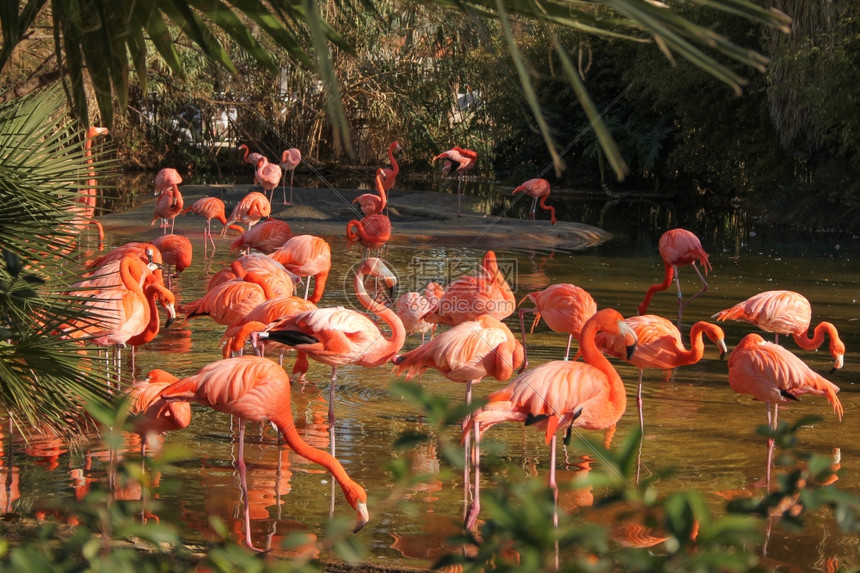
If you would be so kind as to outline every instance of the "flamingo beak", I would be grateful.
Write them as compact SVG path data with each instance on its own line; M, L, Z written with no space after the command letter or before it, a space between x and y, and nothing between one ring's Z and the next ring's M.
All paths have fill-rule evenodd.
M369 515L366 504L365 502L357 502L356 508L358 513L355 527L352 533L357 533L364 527L369 520Z
M830 372L831 374L838 370L842 368L844 363L844 355L842 354L838 354L835 356L834 365Z
M727 353L727 347L725 341L726 340L721 339L717 342L718 348L719 346L720 358L721 360L724 359Z
M169 328L175 319L176 315L175 308L173 304L169 304L166 308L168 315L168 317L165 323L164 328Z

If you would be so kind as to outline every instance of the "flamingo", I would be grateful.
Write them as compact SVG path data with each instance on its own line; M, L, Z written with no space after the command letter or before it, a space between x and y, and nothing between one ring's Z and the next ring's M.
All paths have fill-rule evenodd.
M381 248L390 238L392 229L390 220L386 215L379 213L369 215L360 220L350 220L347 224L346 229L346 233L348 241L361 243L368 251Z
M396 312L401 319L407 334L421 333L423 345L426 332L434 332L435 324L426 321L423 317L434 309L444 291L438 283L431 282L426 285L423 294L414 291L410 291L402 294L395 303Z
M581 329L585 322L597 312L597 305L590 293L578 286L567 283L559 283L550 286L545 289L528 294L520 301L520 305L528 299L534 304L534 308L520 308L518 313L523 342L524 352L523 371L528 367L527 348L524 321L524 313L534 313L535 317L531 329L531 333L542 317L552 331L569 334L564 360L568 360L572 339L576 338L579 344Z
M249 272L241 279L234 279L221 284L210 290L197 300L177 306L177 311L186 315L186 321L192 318L200 316L210 316L217 324L230 325L240 320L249 312L260 303L277 296L264 278L254 272Z
M444 293L439 299L439 303L436 308L423 317L429 322L454 325L467 320L472 320L483 314L488 314L500 320L510 316L516 307L516 300L509 286L500 272L494 251L486 251L477 275L466 275L449 284Z
M279 219L272 218L268 218L244 232L236 239L231 244L231 253L233 252L253 249L265 254L269 254L286 243L293 235L290 227L288 223Z
M626 409L626 392L620 376L594 342L598 331L623 335L628 342L627 357L632 356L636 342L635 332L625 323L620 313L613 309L603 309L594 314L582 328L580 351L585 362L567 361L551 361L523 373L506 387L490 394L487 405L470 416L464 426L464 442L473 431L475 439L474 501L467 515L466 526L470 530L474 528L480 508L479 486L480 436L491 426L500 422L511 421L533 424L545 428L546 443L550 446L549 484L557 503L558 493L555 471L556 430L566 428L568 436L575 426L591 430L605 430L614 427Z
M698 296L708 291L709 285L696 264L697 261L701 263L706 275L711 266L709 262L709 255L704 250L698 237L688 230L677 228L665 232L660 238L658 248L664 264L665 274L662 282L649 287L643 301L638 308L638 315L646 314L651 299L655 292L666 290L674 277L678 293L678 328L681 329L682 313L684 308ZM684 303L682 297L680 282L678 276L678 266L691 265L697 274L703 285L702 289L692 296Z
M196 374L178 381L167 387L160 396L169 403L176 400L195 401L219 411L241 418L238 461L240 476L246 477L246 466L244 460L244 420L261 422L268 421L275 425L290 448L297 454L326 468L340 485L348 503L358 512L353 532L358 532L369 520L366 492L359 484L352 480L338 460L332 456L307 444L297 432L291 409L290 379L281 367L267 359L253 355L216 361L205 366ZM250 531L246 520L246 542L251 546ZM246 481L242 479L244 499L248 499Z
M472 404L472 386L489 375L500 381L508 380L523 360L523 348L505 324L488 315L482 315L475 320L460 323L418 347L392 359L395 374L399 374L405 371L407 380L422 373L429 367L437 370L449 380L465 383L465 404ZM464 490L468 490L468 476L469 444L465 443Z
M126 344L134 348L152 341L158 333L160 329L157 303L161 304L168 314L164 328L168 328L176 318L175 302L176 303L175 295L159 281L144 281L147 283L143 289L144 295L149 307L149 321L145 326L144 330L129 339Z
M178 277L179 274L189 267L192 261L192 246L190 240L184 236L171 233L154 238L152 244L156 246L161 253L163 262L168 265L167 283L170 284L170 266L174 267Z
M216 219L220 221L225 228L227 223L225 207L223 202L220 198L212 197L204 197L195 201L191 206L187 207L183 210L182 215L191 212L206 218L206 226L204 229L204 248L206 245L206 239L210 240L214 253L216 246L211 231L211 220Z
M247 273L252 271L263 278L272 290L276 297L285 297L292 296L294 291L294 275L287 270L284 266L268 256L258 253L252 253L238 258L231 263L231 270L237 278L243 278Z
M331 366L331 377L329 411L329 420L333 439L335 417L334 412L335 390L338 366L351 365L365 367L375 367L390 361L403 346L406 334L402 322L395 312L373 300L367 293L363 284L365 276L373 276L382 280L387 286L392 287L397 280L381 260L372 257L364 260L356 273L354 283L355 294L361 304L387 324L391 331L389 336L384 335L374 321L362 313L341 307L319 309L298 314L279 322L277 328L251 336L256 348L260 340L271 340L294 348L317 361ZM330 444L334 456L334 438Z
M256 171L258 162L260 158L265 158L261 153L250 152L248 147L246 144L242 144L239 146L239 150L244 152L243 157L243 161L253 166L255 171L254 180L255 183L259 183L256 178Z
M71 209L73 213L73 225L81 232L89 223L96 227L99 241L98 250L103 250L104 231L101 223L94 219L95 210L97 198L95 172L92 159L92 145L95 138L109 133L108 128L92 126L86 129L84 147L88 173L87 188L81 190L79 195L75 198Z
M773 290L759 293L732 307L721 311L711 316L718 321L735 320L751 323L768 332L773 332L777 343L779 334L791 335L797 344L804 350L816 350L823 344L825 334L829 336L830 342L829 350L834 359L833 371L841 368L844 362L845 346L838 334L836 327L830 322L822 321L814 328L813 337L809 339L808 332L811 322L812 312L810 303L802 294L788 290Z
M184 203L182 195L178 187L174 184L162 192L156 200L154 215L151 225L154 225L157 220L161 217L162 221L161 227L164 234L167 234L167 225L170 220L170 233L173 233L176 216L182 211Z
M281 264L290 272L301 277L308 277L305 287L305 298L317 305L323 295L328 275L331 269L331 250L329 244L322 238L312 235L296 235L280 247L268 255ZM310 282L309 277L314 277L315 282L313 294L309 297L308 293Z
M155 195L159 195L175 186L179 185L184 181L176 169L172 168L163 168L156 174L155 181Z
M305 299L295 296L286 296L266 300L255 307L237 322L229 326L221 340L223 358L229 357L234 353L239 353L254 330L264 330L266 326L300 313L318 309L315 304ZM255 328L244 328L249 324L255 323ZM256 327L261 324L263 328Z
M382 213L387 204L386 190L383 183L382 176L383 169L378 169L375 178L376 188L378 195L368 193L360 195L354 199L352 203L359 203L362 213L366 216Z
M394 155L394 151L400 151L401 147L397 141L390 144L388 151L388 158L391 165L391 169L383 168L379 169L377 172L381 171L382 179L382 185L385 191L386 192L390 192L396 184L396 178L399 173L399 166Z
M161 396L161 392L178 379L165 371L156 369L149 372L144 379L133 384L128 391L131 401L128 414L133 418L135 431L141 438L140 452L142 464L145 457L146 448L151 436L162 434L166 432L183 429L189 426L191 421L191 411L190 404L186 402L176 402L168 403Z
M222 237L226 232L227 228L235 223L243 223L247 224L249 229L260 220L268 217L271 213L271 205L266 195L258 192L251 192L242 199L234 208L227 222L222 230Z
M282 177L282 170L278 164L270 163L265 157L261 157L257 160L256 167L256 181L263 187L264 191L270 194L269 198L270 204L273 200L274 190L281 181Z
M447 159L443 169L443 175L448 175L452 170L457 174L458 180L458 186L457 190L458 196L458 203L457 218L461 216L460 206L461 190L461 184L465 174L477 164L478 156L475 151L456 146L451 149L444 152L434 157L434 161L441 159Z
M797 401L799 396L804 394L825 395L832 407L840 422L845 411L836 395L840 388L815 372L791 352L777 344L765 341L761 336L755 333L749 333L734 348L728 359L728 377L730 386L735 392L752 395L755 399L766 403L768 424L772 431L776 429L779 405L790 400ZM773 438L768 439L767 482L769 486L773 453Z
M551 217L551 224L555 225L557 221L554 207L546 205L546 201L550 193L550 185L547 180L538 178L528 180L513 190L513 194L520 192L524 192L533 198L530 213L530 218L535 221L536 206L540 200L541 209L550 211Z
M293 178L295 169L301 164L302 156L299 149L292 147L283 151L281 159L280 166L284 174L282 190L284 194L284 205L292 204L293 190ZM286 172L290 171L290 199L288 203L286 199L285 186Z
M635 332L638 340L636 352L631 358L627 359L625 353L626 341L620 336L613 336L606 333L598 333L596 340L597 346L604 352L633 364L639 369L637 400L640 428L644 435L644 426L642 404L642 384L644 368L654 368L668 370L682 366L695 364L701 360L704 354L704 346L703 335L718 347L721 360L727 353L724 331L718 326L704 321L695 322L690 332L690 349L684 348L681 333L671 321L657 315L642 315L625 319L625 323Z

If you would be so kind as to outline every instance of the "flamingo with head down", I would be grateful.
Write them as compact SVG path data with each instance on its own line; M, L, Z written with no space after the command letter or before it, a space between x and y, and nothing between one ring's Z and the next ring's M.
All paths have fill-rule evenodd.
M302 158L300 150L294 147L283 151L281 159L280 166L284 175L283 179L284 183L282 190L284 194L284 205L292 204L293 190L293 181L295 169L301 164ZM290 197L289 202L286 200L285 187L286 172L290 172Z

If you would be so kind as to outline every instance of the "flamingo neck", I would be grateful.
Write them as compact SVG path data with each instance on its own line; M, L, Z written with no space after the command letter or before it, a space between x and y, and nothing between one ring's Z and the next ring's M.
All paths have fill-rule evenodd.
M547 196L544 196L540 198L539 204L543 210L549 210L551 214L551 224L555 225L557 221L554 207L546 204Z
M388 153L388 157L392 167L392 172L395 177L399 174L399 166L395 158L393 153L395 148L395 144L389 147Z
M144 294L141 285L141 279L143 275L142 271L132 255L128 255L121 261L119 269L120 278L124 286L130 291L141 296Z
M304 441L296 429L290 410L286 408L280 408L287 411L268 416L270 421L276 425L290 448L299 455L326 468L340 485L349 504L355 509L358 502L366 502L366 494L363 488L351 478L338 460L326 452L311 446ZM284 398L289 405L289 394Z
M666 290L670 285L674 276L674 266L665 261L664 262L664 277L662 282L649 287L643 301L638 308L638 314L641 315L646 314L651 299L656 292Z
M588 321L583 328L581 335L579 352L585 362L598 369L606 375L609 388L609 400L614 413L623 412L626 408L626 391L620 377L615 369L606 357L598 348L595 339L599 325L594 321Z
M251 271L244 274L243 280L256 284L262 288L266 301L276 297L276 294L269 285L265 278L255 272Z
M828 322L820 322L815 328L813 332L813 337L809 338L807 332L792 335L796 343L805 350L816 350L824 343L825 335L828 335L832 341L839 340L838 334L834 325Z
M690 333L690 350L682 350L677 353L679 360L678 366L685 365L694 364L701 360L704 354L704 336L710 325L704 322L697 322L692 327ZM713 337L709 333L709 338Z
M367 293L364 287L364 273L357 273L355 280L355 294L363 306L369 311L381 318L391 329L391 333L389 337L384 337L391 347L395 347L394 353L401 349L405 341L406 333L403 323L399 316L392 310L383 304L373 300Z
M351 220L347 225L346 232L348 240L352 242L358 241L362 238L366 236L364 230L363 225L361 221L355 220ZM353 231L353 226L357 230Z

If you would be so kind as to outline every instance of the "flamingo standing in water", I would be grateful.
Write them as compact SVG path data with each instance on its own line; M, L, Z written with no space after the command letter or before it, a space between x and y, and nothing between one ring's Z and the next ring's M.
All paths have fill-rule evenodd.
M284 205L292 204L293 190L293 182L294 172L298 165L301 165L302 157L300 150L296 148L290 148L283 151L281 159L280 166L284 175L283 180L282 191L284 194ZM286 172L290 172L290 198L288 203L286 199L285 188Z
M809 300L797 292L786 290L763 291L732 307L716 313L712 317L719 321L734 320L751 323L765 331L774 333L776 343L780 334L790 335L803 350L816 350L823 344L825 335L829 336L830 340L829 350L834 359L833 371L840 369L844 362L845 346L838 334L836 327L830 322L822 321L814 329L812 339L807 335L811 322L812 312Z
M204 249L207 244L207 237L215 252L215 243L211 231L211 220L216 219L221 222L223 226L227 225L225 206L223 202L220 198L212 197L204 197L195 201L191 206L187 207L183 210L182 215L191 212L206 218L206 226L204 229Z
M678 296L678 328L681 329L683 309L698 296L708 291L709 285L696 264L697 261L701 263L706 275L711 266L709 262L709 255L704 250L698 237L688 230L677 228L665 232L660 238L658 247L665 269L663 281L649 287L643 301L638 308L638 315L646 314L650 302L655 292L666 290L674 278L676 284ZM678 266L691 265L697 274L703 285L702 289L683 303L680 282L678 276Z
M156 246L161 253L163 262L168 265L167 282L169 288L171 279L170 266L175 269L177 276L192 264L192 246L190 240L184 236L171 233L154 238L152 244Z
M423 294L413 291L403 293L397 300L395 304L396 312L401 319L407 334L420 333L424 344L425 334L429 331L432 335L436 325L427 321L422 318L435 308L444 291L438 283L431 282L426 285Z
M288 223L279 219L273 218L268 218L244 232L231 243L231 252L250 250L253 249L264 254L269 254L285 244L289 239L293 237L292 231Z
M456 146L451 149L444 152L434 157L434 161L441 159L447 160L443 167L443 175L447 175L452 172L456 173L458 178L458 186L457 190L458 196L458 202L457 217L461 217L460 202L462 181L466 173L472 169L477 164L478 156L475 151Z
M627 356L632 355L636 342L635 332L625 323L622 316L614 309L599 310L582 328L580 349L584 362L568 361L551 361L525 372L506 387L489 395L487 405L470 416L465 425L464 440L473 432L475 439L475 472L473 489L474 499L466 519L466 527L471 530L475 526L480 507L479 485L480 439L484 431L498 422L514 421L545 428L546 443L550 446L549 484L557 503L558 495L555 471L556 459L556 431L563 427L566 431L565 444L574 427L595 430L606 430L614 427L626 408L626 390L616 370L598 348L594 340L598 332L602 331L623 336L627 342Z
M347 223L346 229L346 233L348 241L361 243L368 251L381 248L390 238L392 232L390 219L386 215L379 213L369 215L360 220L352 220Z
M210 316L217 324L230 325L240 320L255 307L266 300L277 297L265 278L252 271L245 274L243 278L234 279L220 284L207 292L197 300L177 306L177 311L186 315L186 320L200 316Z
M375 178L376 188L378 195L367 193L360 195L353 200L353 203L359 203L362 213L366 216L382 213L387 204L387 197L382 178L382 169L378 169Z
M297 235L290 239L281 247L270 253L271 258L280 263L290 272L301 277L306 277L305 292L304 297L315 304L319 303L323 295L328 275L331 269L331 249L328 243L320 237L312 235ZM315 282L313 294L308 296L311 276Z
M554 207L545 204L550 194L550 185L547 180L537 178L528 180L513 190L513 194L520 192L524 192L533 198L530 213L530 217L534 223L536 216L536 208L539 199L541 209L550 211L551 217L551 224L555 225L557 221Z
M168 220L170 223L170 233L173 233L176 216L181 213L184 205L184 201L181 193L177 185L173 184L167 189L160 193L157 199L153 219L150 225L154 225L160 217L162 221L161 226L163 234L167 234Z
M179 379L161 369L156 369L149 372L144 379L133 384L128 391L131 401L128 414L133 418L135 431L141 438L140 452L142 464L145 458L146 448L152 437L171 431L183 429L190 426L192 412L188 402L175 402L169 403L161 398L162 391Z
M728 359L728 377L731 388L739 393L752 395L757 400L766 403L768 424L772 430L776 430L779 405L790 400L798 401L798 396L805 394L824 395L833 407L833 411L841 422L844 410L836 394L839 390L837 386L812 370L801 360L789 351L777 344L765 341L761 336L755 333L749 333L735 347ZM767 481L769 487L774 443L770 437L768 441Z
M362 305L389 326L391 333L386 337L374 321L358 311L341 307L323 308L299 314L279 322L276 329L259 333L251 338L255 346L261 341L271 340L292 347L317 361L331 366L331 377L329 411L332 456L334 453L334 413L335 391L338 366L351 365L365 367L379 366L390 361L403 346L406 334L402 322L393 310L375 301L368 295L364 286L365 276L375 276L392 289L396 281L395 277L382 261L376 258L369 258L364 260L355 275L354 286L356 296Z
M638 340L635 354L628 359L626 355L626 342L622 336L614 336L604 332L597 334L596 343L600 350L634 365L639 369L637 399L640 427L644 435L644 426L642 404L642 384L644 369L649 368L669 370L682 366L695 364L701 360L704 354L704 346L703 335L708 337L719 349L720 359L724 358L727 352L724 331L718 326L704 321L696 322L690 330L690 350L684 347L681 334L671 321L656 315L642 315L625 319L625 323L635 332Z
M240 418L238 463L245 503L248 499L244 453L244 421L269 422L274 424L290 448L297 454L326 468L340 485L348 502L358 513L353 532L357 532L368 522L367 497L365 490L349 476L339 461L324 451L316 449L305 442L297 431L291 410L290 379L281 367L267 359L253 355L216 361L205 366L196 374L173 383L161 392L161 397L168 403L178 400L199 402L214 409ZM251 546L249 515L246 510L245 518L246 543Z
M482 314L488 314L501 321L512 314L516 306L516 300L512 291L500 271L494 251L486 251L476 275L464 275L448 285L439 300L439 304L423 318L429 322L454 325L467 320L473 320Z
M271 205L269 200L264 194L257 192L251 192L242 199L234 208L222 231L222 236L225 235L228 228L235 223L242 223L247 224L249 229L262 219L269 217L271 213Z
M278 164L270 163L265 157L261 157L257 160L255 176L257 182L263 187L264 191L269 194L270 205L273 200L274 190L281 181L282 177L282 170Z
M535 317L531 329L531 333L542 317L552 331L562 333L569 333L564 360L568 360L572 339L579 341L582 327L588 319L597 312L597 305L592 296L585 290L575 285L567 283L559 283L550 286L543 290L534 292L527 295L520 301L520 305L528 299L536 306L532 308L522 308L518 311L524 350L523 371L528 367L527 348L524 321L524 313L534 313Z

